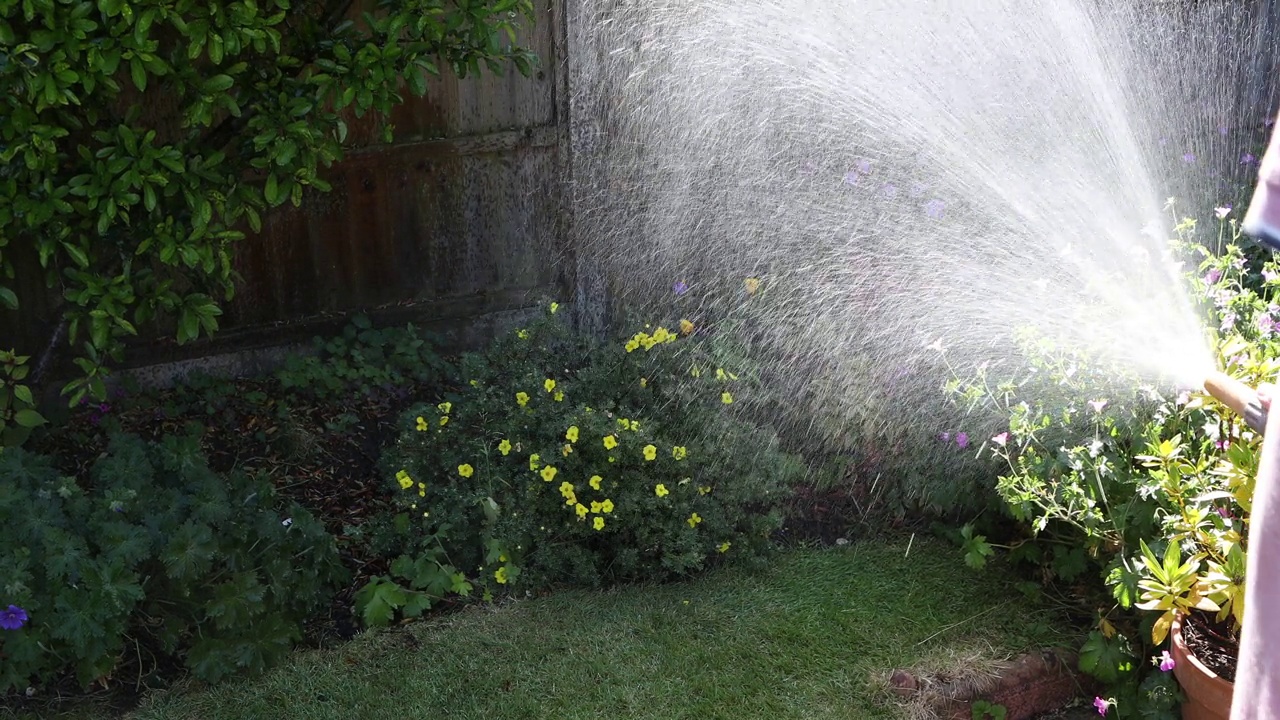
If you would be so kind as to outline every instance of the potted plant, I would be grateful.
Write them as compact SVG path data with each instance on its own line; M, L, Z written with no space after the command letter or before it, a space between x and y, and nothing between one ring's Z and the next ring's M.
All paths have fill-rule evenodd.
M1038 338L1027 344L1027 364L999 375L985 367L947 387L971 413L975 427L994 415L1004 419L981 450L1003 465L996 487L1008 513L1026 529L1003 545L1013 557L1038 562L1043 577L1069 587L1097 611L1097 625L1080 651L1080 666L1109 687L1094 704L1106 717L1176 718L1180 701L1183 720L1227 718L1243 611L1247 530L1261 440L1237 415L1207 395L1162 391ZM1219 255L1185 243L1204 258L1187 280L1191 296L1204 299L1206 315L1215 318L1217 364L1228 374L1252 386L1276 376L1280 366L1280 306L1270 300L1280 281L1280 269L1271 261L1252 271L1240 247L1230 243ZM962 539L968 558L984 559L997 546L969 527ZM1091 576L1104 579L1100 585L1079 582Z

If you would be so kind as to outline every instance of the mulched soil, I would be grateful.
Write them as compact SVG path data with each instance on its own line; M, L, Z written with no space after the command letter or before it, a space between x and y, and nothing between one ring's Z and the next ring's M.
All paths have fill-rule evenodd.
M1239 637L1226 622L1217 622L1213 616L1199 612L1193 612L1182 626L1183 637L1190 654L1218 676L1230 682L1234 682L1238 652Z

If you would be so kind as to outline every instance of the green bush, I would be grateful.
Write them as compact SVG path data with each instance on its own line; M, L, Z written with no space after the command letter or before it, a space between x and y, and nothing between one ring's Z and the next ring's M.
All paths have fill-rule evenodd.
M377 0L354 21L346 0L291 1L134 2L130 0L0 0L0 221L0 275L12 279L19 268L42 275L63 320L81 375L65 387L75 403L87 392L102 397L104 364L121 356L122 340L157 320L182 343L217 331L221 302L235 291L234 244L261 228L264 213L287 202L300 206L307 191L329 191L323 170L341 158L348 143L348 120L372 114L390 138L389 116L407 92L424 96L429 78L451 68L459 76L515 68L528 75L535 58L514 45L518 25L534 15L531 0ZM12 309L32 303L0 280L0 307Z
M144 664L156 657L177 656L197 677L212 682L239 670L260 670L285 652L300 636L300 620L329 597L330 587L344 576L333 540L310 514L294 504L280 501L269 483L241 475L221 476L209 470L194 434L147 444L134 436L117 435L85 481L62 475L47 458L17 448L0 454L0 547L0 607L20 607L26 619L20 628L0 631L0 692L73 674L84 686L109 676L131 654Z
M325 338L317 337L314 342L316 353L309 355L290 355L276 376L285 392L295 392L323 400L339 400L353 396L367 397L377 392L396 393L418 384L438 381L452 370L434 350L428 336L412 325L401 328L375 328L366 316L356 316L340 336Z
M622 580L665 579L687 575L720 558L759 558L770 548L770 534L781 522L776 507L803 468L780 450L772 432L737 419L732 410L739 387L734 374L709 362L699 339L661 328L639 333L627 341L597 345L570 333L555 317L550 316L498 341L485 353L464 358L462 390L410 410L402 434L385 459L402 512L397 521L405 537L405 555L391 568L404 584L384 576L365 588L357 603L368 623L388 622L396 609L415 615L447 592L467 593L477 584L490 593L500 587L530 589L557 583L594 585Z

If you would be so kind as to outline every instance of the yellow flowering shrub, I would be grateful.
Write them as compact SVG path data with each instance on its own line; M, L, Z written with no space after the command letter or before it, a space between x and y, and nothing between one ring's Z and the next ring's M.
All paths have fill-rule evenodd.
M776 507L799 476L801 464L779 451L776 437L768 430L743 422L721 397L738 386L699 350L700 336L687 324L657 325L602 344L576 335L549 312L545 318L495 342L487 351L464 357L454 390L408 410L397 443L387 451L388 489L403 510L396 523L398 550L436 580L436 590L477 586L487 594L559 583L594 585L623 580L665 579L693 573L723 559L760 558L770 547L770 537L781 521ZM707 376L690 384L690 363L707 366ZM449 417L446 425L430 421L434 417Z

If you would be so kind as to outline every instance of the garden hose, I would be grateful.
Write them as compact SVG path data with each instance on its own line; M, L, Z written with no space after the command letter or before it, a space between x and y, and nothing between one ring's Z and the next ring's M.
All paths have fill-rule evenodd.
M1256 390L1242 382L1220 372L1215 372L1208 375L1203 383L1205 391L1244 418L1249 427L1260 434L1264 434L1268 413L1262 406Z

